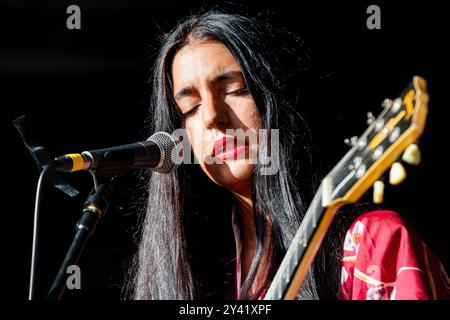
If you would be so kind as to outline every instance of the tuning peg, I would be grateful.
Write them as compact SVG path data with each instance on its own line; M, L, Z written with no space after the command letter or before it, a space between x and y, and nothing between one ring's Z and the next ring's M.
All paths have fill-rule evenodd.
M412 144L408 146L403 154L402 159L405 162L412 165L416 165L420 164L421 160L421 153L419 148L417 144Z
M403 166L400 162L395 162L392 166L389 175L389 181L391 185L397 185L401 183L406 177L406 171Z
M375 117L372 112L367 112L367 123L368 125L372 124L375 120Z
M383 202L384 198L384 182L380 180L379 180L375 182L373 186L373 201L375 204L379 204Z
M389 108L393 105L394 101L390 99L387 98L383 100L381 104L382 107L385 108Z
M352 147L356 145L358 138L357 136L352 136L349 140L347 137L344 141L344 143L348 145L348 146L352 146Z

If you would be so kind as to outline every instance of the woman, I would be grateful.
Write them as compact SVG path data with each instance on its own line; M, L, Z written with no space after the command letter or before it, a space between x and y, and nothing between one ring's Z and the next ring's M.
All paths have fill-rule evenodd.
M305 213L305 198L312 187L313 177L308 177L308 156L305 150L296 150L294 140L305 133L299 126L302 122L292 101L287 100L289 73L279 67L289 59L291 70L301 68L302 58L292 62L291 46L273 45L284 35L262 22L241 16L208 11L201 15L190 17L165 36L154 70L150 132L162 131L171 132L179 128L184 128L198 165L183 165L170 175L152 174L149 178L148 203L143 221L139 250L130 273L129 295L136 299L162 299L225 298L254 299L262 297L270 282ZM432 287L424 274L422 260L414 255L414 245L408 246L407 265L402 270L402 284L412 279L416 285L413 293L404 292L404 288L383 281L387 276L379 273L373 283L362 281L363 276L355 273L361 260L366 265L382 263L383 254L372 261L364 252L363 245L372 245L363 229L376 230L381 225L392 234L405 228L401 218L393 212L375 211L361 216L354 222L345 238L344 253L342 249L346 228L342 220L335 221L298 295L300 299L334 298L361 299L399 297L408 299L436 297L436 290L446 293L435 268L440 265L428 250L435 279ZM276 170L267 175L260 159L253 156L272 153L276 157ZM390 254L406 243L421 244L415 235L405 231L398 244L383 248ZM253 133L257 139L238 139L226 129L242 129ZM277 129L277 153L271 144L275 136L273 129ZM380 234L380 244L391 235ZM399 254L393 262L405 258Z

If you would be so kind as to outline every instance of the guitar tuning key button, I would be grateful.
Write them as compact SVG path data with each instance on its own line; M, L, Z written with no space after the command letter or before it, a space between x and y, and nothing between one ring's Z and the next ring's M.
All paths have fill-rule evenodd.
M406 171L403 166L400 162L395 162L392 166L390 170L389 177L389 183L392 185L397 185L401 183L406 177Z
M384 182L379 180L375 182L373 188L373 202L376 204L380 204L383 202L384 198Z
M405 162L411 165L416 165L420 164L421 160L421 153L419 148L417 144L410 144L406 149L403 154L402 159Z

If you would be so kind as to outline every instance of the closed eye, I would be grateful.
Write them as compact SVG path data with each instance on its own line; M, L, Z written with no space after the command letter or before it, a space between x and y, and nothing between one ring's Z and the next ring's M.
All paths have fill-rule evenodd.
M201 105L198 105L196 106L188 111L189 112L183 113L183 118L187 118L192 116L195 115L196 111L197 113L198 107Z
M247 87L244 87L239 89L224 93L224 95L234 95L236 96L245 95L249 93L249 91ZM197 112L199 108L200 105L198 105L189 110L189 111L182 114L183 118L188 118L194 116Z
M245 88L238 89L230 92L226 92L225 95L238 95L247 94L249 91L247 87L243 87Z

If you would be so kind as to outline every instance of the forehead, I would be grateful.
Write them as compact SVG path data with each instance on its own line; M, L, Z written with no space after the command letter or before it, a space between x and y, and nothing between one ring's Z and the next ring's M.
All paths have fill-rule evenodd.
M196 41L185 46L177 52L173 60L171 71L175 87L176 85L182 85L197 81L203 78L206 80L212 79L215 75L226 72L232 69L235 70L240 70L239 64L228 48L220 42L214 41Z

